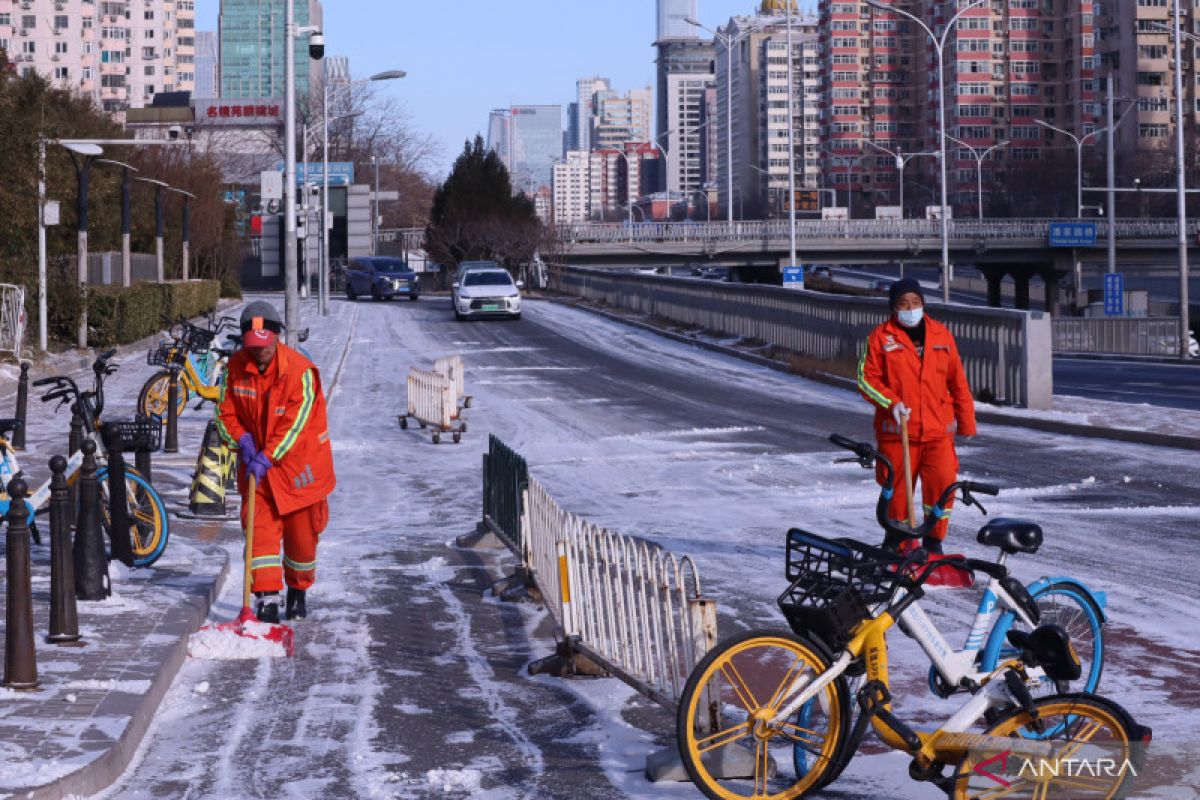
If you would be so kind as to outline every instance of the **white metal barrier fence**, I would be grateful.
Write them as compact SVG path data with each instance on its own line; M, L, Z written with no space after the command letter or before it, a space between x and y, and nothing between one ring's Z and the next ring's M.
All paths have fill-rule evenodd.
M26 324L25 305L25 291L23 286L8 284L0 284L0 352L11 352L20 360Z
M442 373L411 368L407 380L407 412L399 418L401 427L406 429L410 418L416 420L422 428L432 428L432 439L435 444L440 443L441 433L451 432L455 443L459 442L465 426L461 423L455 429L454 422L458 416L458 409L454 394L454 388L451 379Z
M562 509L539 482L532 478L523 494L521 524L524 562L562 632L577 650L648 697L674 710L690 672L717 640L716 604L702 596L698 571L689 556L680 557L653 544L606 530Z
M1118 317L1108 318L1094 317L1090 318L1062 318L1053 320L1054 340L1054 352L1059 353L1099 353L1125 355L1160 356L1177 356L1181 349L1179 345L1180 325L1178 318L1132 317Z
M435 361L433 371L448 376L454 388L454 401L462 401L464 409L470 406L470 398L465 395L465 372L463 362L458 354L440 358Z

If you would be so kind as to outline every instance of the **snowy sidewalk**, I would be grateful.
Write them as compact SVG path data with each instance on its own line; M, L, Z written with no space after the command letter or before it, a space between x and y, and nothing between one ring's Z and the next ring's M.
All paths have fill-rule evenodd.
M0 688L0 797L55 798L88 795L110 784L126 767L186 655L187 637L203 623L230 567L226 543L240 537L236 522L182 520L172 515L185 502L199 444L212 407L196 411L193 404L180 419L180 453L153 455L153 481L171 514L169 542L161 559L150 569L128 570L115 561L109 569L114 594L103 602L77 603L82 646L56 646L44 642L48 631L50 582L48 519L40 520L43 546L32 545L33 605L39 689L25 693ZM36 486L47 477L50 455L65 452L70 415L39 402L38 389L30 389L27 449L18 456L30 483ZM151 339L120 348L115 361L122 368L105 384L109 420L131 416L140 387L153 371L144 361ZM32 380L54 374L72 374L83 389L91 389L93 355L63 354L34 365ZM5 629L5 597L0 593L0 637ZM0 544L0 583L6 582L3 548Z

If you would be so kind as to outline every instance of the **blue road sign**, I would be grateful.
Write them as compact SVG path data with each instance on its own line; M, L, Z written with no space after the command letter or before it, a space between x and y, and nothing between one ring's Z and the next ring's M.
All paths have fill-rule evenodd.
M1109 316L1124 316L1124 275L1119 273L1107 273L1104 278L1104 304L1105 314Z
M803 289L804 285L803 266L788 266L783 268L783 284L784 288L793 289Z
M329 167L329 182L331 186L339 186L343 187L352 185L354 180L354 164L347 162L330 162ZM320 162L311 162L307 164L307 171L303 162L297 162L296 167L297 186L306 183L317 185L323 185L324 164ZM279 162L276 166L276 170L281 172L285 169L283 162Z
M1095 246L1097 239L1097 225L1093 222L1051 222L1049 229L1049 246L1054 247L1090 247Z

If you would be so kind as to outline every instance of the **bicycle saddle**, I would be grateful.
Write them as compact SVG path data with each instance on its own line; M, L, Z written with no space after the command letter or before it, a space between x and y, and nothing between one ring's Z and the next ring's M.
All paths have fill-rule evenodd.
M984 525L978 532L977 541L981 544L1002 549L1007 554L1025 553L1032 554L1037 552L1043 541L1043 533L1040 525L1028 521L1005 518L996 518Z
M1010 630L1007 636L1009 643L1023 651L1023 658L1029 666L1041 666L1048 677L1054 680L1070 681L1077 680L1082 673L1081 664L1067 633L1062 627L1052 624L1044 624L1030 632L1019 630Z
M0 436L7 438L15 431L22 427L22 421L15 418L4 418L0 420Z

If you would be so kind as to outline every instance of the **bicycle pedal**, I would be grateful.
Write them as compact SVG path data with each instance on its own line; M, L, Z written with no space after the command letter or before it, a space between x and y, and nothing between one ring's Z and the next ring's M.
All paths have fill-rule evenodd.
M1005 685L1012 697L1031 718L1036 720L1038 715L1032 695L1022 678L1013 669L1005 670L1004 677Z

